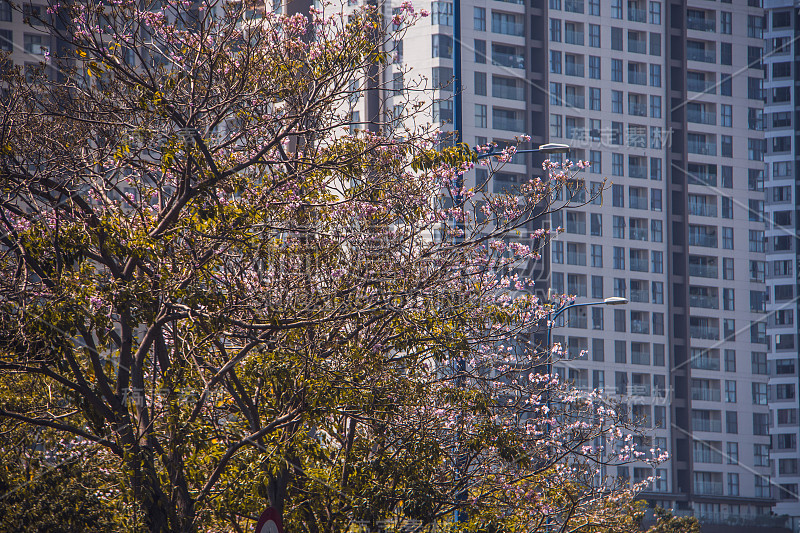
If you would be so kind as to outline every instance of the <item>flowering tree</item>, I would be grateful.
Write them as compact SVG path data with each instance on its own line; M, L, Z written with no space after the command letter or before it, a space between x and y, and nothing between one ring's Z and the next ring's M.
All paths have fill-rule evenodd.
M92 496L115 510L116 527L154 531L245 530L267 502L278 510L291 530L342 531L370 528L427 530L434 527L519 531L633 531L634 488L615 485L601 475L604 464L638 460L628 429L599 393L578 392L542 372L554 354L537 348L532 333L549 312L520 274L548 234L532 228L537 215L547 211L553 188L569 183L574 169L548 165L549 181L532 180L505 194L473 196L460 179L479 159L465 146L436 150L436 136L424 128L405 128L414 113L424 116L426 104L406 90L407 116L371 116L372 131L352 130L347 106L391 58L388 43L421 15L408 4L386 21L374 7L284 16L227 3L121 0L50 6L45 24L67 45L48 59L60 71L9 72L1 135L0 375L3 452L29 464L36 453L54 464L61 460L97 470ZM503 164L516 150L512 147L480 161ZM515 238L522 230L531 236L527 244Z

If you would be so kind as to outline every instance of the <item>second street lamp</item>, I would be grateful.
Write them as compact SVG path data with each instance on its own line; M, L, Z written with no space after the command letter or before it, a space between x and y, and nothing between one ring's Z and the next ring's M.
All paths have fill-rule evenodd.
M571 149L569 145L556 143L548 143L539 146L537 149L517 150L515 154L533 153L554 154L568 153ZM494 155L498 155L500 153L494 151L495 147L493 146L488 152L482 153L477 156L477 159L483 159Z
M553 312L552 309L548 315L547 332L547 338L546 349L548 350L547 365L547 370L548 374L552 374L552 354L551 350L552 336L552 330L556 319L567 310L582 307L586 307L602 305L623 305L629 302L628 298L620 297L609 297L600 301L576 303L569 304Z

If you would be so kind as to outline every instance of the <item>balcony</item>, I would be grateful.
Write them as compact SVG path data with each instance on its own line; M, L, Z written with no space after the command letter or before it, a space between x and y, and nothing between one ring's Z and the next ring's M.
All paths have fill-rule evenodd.
M634 302L649 303L649 294L648 290L638 290L631 289L630 294L630 301Z
M715 204L692 202L690 201L688 205L689 210L689 214L698 216L713 217L717 217L717 208Z
M687 27L688 29L706 32L716 32L716 27L714 19L708 19L700 17L687 16Z
M709 278L718 278L718 269L716 265L705 265L693 264L689 263L689 275L693 276Z
M689 168L687 173L689 178L689 185L709 185L712 187L717 187L717 169L716 165L698 165L689 163Z
M567 94L565 98L565 102L567 106L579 109L585 109L585 100L583 95Z
M628 46L627 51L630 53L646 54L647 52L646 42L644 40L632 39L628 39Z
M647 177L647 170L646 166L636 165L629 165L629 169L628 173L631 178L646 179Z
M649 324L647 321L635 320L631 320L631 333L645 334L649 334Z
M584 14L584 0L565 0L565 12L577 13Z
M719 357L704 357L693 357L691 360L691 368L696 369L717 371L720 370L720 364Z
M689 109L687 112L687 121L689 122L710 125L716 125L716 114L704 111L700 111Z
M584 65L581 63L566 63L565 66L565 73L567 76L584 77Z
M579 141L586 141L586 131L584 127L576 126L567 126L566 131L566 138L569 139Z
M709 142L695 141L689 140L688 145L688 152L692 154L716 156L716 143Z
M587 319L586 315L569 315L566 326L573 328L587 329Z
M631 258L630 265L630 270L640 272L649 272L649 265L647 259Z
M696 48L687 48L687 59L689 60L708 63L716 63L716 54L714 50L708 50Z
M712 495L719 496L723 495L723 482L705 482L695 481L695 493L705 495Z
M647 117L647 105L643 104L633 103L629 103L629 114L634 116L638 116Z
M586 252L567 252L567 264L573 265L584 266L586 265ZM585 294L585 285L583 292L577 293L576 294Z
M641 85L647 85L647 77L646 73L637 71L633 71L629 70L628 73L628 83L632 84Z
M507 20L498 20L496 19L492 21L492 32L495 33L520 37L524 37L524 24Z
M694 295L690 294L689 299L690 307L694 307L710 309L718 309L719 307L718 297L712 296Z
M525 69L525 65L524 56L520 54L512 54L493 51L492 54L492 64L495 66L500 66L519 69Z
M690 326L690 338L713 340L719 340L719 327L703 326Z
M645 9L638 8L628 6L628 20L634 22L640 22L644 23L647 19L647 13Z
M691 233L690 231L689 238L689 244L692 246L697 246L715 248L717 247L717 239L716 235L701 234Z
M788 529L788 516L755 515L720 513L709 513L703 512L697 514L699 521L704 524L715 524L731 526L747 527L753 530L760 530L760 528L781 528ZM680 513L686 513L685 510ZM676 510L676 517L678 513Z
M716 87L715 82L690 78L687 81L687 90L691 92L705 93L714 94L716 93Z
M584 44L584 35L583 31L579 31L567 30L565 33L565 44L573 44L583 46Z
M524 89L522 87L518 87L495 84L492 88L492 96L495 97L521 101L525 99Z
M631 227L629 231L629 240L648 241L648 230L645 228L635 228ZM645 293L648 291L644 291Z
M566 233L585 235L586 233L586 225L585 221L580 219L574 220L569 220L568 218L567 222Z
M720 389L706 388L692 388L691 391L693 400L710 401L719 402L721 398Z
M650 365L650 352L634 351L631 354L631 363L639 365ZM637 386L640 388L646 387L647 394L639 394L642 395L650 396L650 386L646 384Z
M525 125L524 120L519 119L515 119L503 117L493 117L493 128L501 130L516 132L521 132L525 130Z

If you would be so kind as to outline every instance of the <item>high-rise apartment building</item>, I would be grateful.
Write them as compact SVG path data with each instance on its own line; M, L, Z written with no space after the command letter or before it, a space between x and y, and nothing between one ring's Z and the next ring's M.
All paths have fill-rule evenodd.
M767 336L767 307L776 303L764 296L772 265L767 268L766 253L773 250L765 222L765 156L772 153L765 141L763 86L764 10L758 1L535 0L531 2L487 0L460 2L460 28L456 24L452 2L431 2L431 19L410 30L402 42L400 62L439 85L457 75L463 88L460 106L456 104L452 85L437 92L432 117L446 130L460 122L463 141L473 144L510 141L519 133L531 133L534 143L559 142L573 146L569 157L592 163L583 173L588 205L554 214L548 223L565 231L551 244L544 273L553 292L574 294L581 303L618 295L630 300L626 306L577 307L564 314L553 339L567 346L568 357L555 371L580 386L615 393L629 409L629 415L649 427L653 437L639 445L666 448L673 458L654 472L645 465L624 466L608 473L638 481L654 474L660 476L646 495L653 502L701 517L706 530L782 526L783 520L771 516L782 474L770 467L770 434L775 432L769 402L779 394L769 383L777 341ZM533 154L505 166L489 186L497 190L536 174L541 160ZM784 445L796 443L796 417L782 410L781 420L795 424ZM782 462L789 491L797 473L787 460ZM607 177L602 196L591 200L591 191L599 191ZM790 391L784 386L781 401L789 402ZM460 77L453 59L460 55Z
M775 513L792 515L795 529L800 527L800 506L798 499L800 484L798 441L800 434L798 418L798 330L796 317L798 310L798 280L797 203L798 155L798 122L800 106L798 95L799 68L797 39L800 35L799 3L789 0L767 0L764 5L766 14L764 27L765 49L764 113L762 126L766 132L765 204L767 261L764 269L767 286L766 308L768 312L767 331L768 335L767 362L770 377L769 390L772 473L776 502Z
M653 428L654 444L667 447L672 457L648 497L674 509L694 512L711 528L714 524L765 525L772 507L769 461L768 377L760 365L766 358L766 324L763 319L765 232L763 206L764 133L754 120L762 115L762 9L752 2L562 1L548 1L547 17L549 139L562 139L585 151L592 164L585 176L589 183L607 175L611 182L601 204L556 216L552 223L566 230L551 247L552 288L587 299L621 295L631 301L626 307L580 309L568 317L562 335L572 354L588 348L588 360L567 361L565 377L616 392L630 407L630 416ZM619 471L635 480L651 474L646 468Z

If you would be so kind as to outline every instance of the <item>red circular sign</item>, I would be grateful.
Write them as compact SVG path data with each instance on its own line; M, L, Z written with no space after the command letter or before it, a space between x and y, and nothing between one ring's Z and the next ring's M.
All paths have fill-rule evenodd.
M276 509L269 507L261 515L256 526L255 533L284 533L280 516Z

